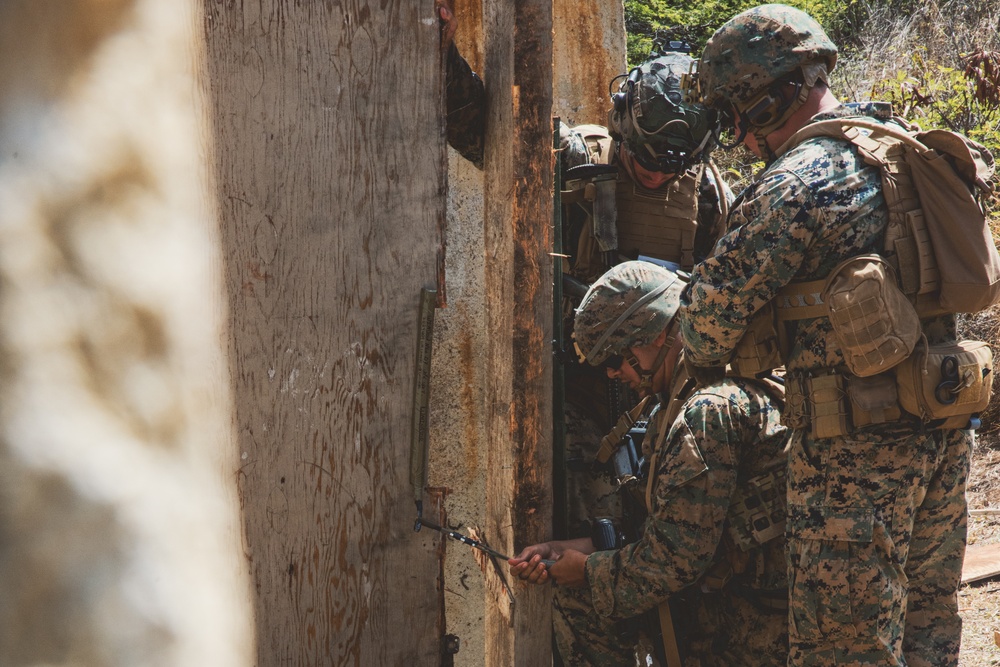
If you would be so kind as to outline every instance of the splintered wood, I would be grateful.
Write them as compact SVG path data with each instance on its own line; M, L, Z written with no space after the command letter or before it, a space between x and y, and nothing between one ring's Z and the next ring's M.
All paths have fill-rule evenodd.
M473 549L475 559L483 574L488 597L498 610L502 617L506 619L510 626L513 622L513 610L515 602L514 594L510 584L510 576L506 568L507 564L479 549ZM471 538L490 546L488 541L479 532L475 527L470 527L468 531Z

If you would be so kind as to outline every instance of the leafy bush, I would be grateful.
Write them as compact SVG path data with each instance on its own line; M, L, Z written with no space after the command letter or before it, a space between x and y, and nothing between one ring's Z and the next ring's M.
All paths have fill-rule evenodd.
M631 67L637 65L647 59L650 54L654 39L658 33L666 34L671 39L680 39L690 43L694 54L699 53L708 39L718 27L743 10L757 6L762 3L754 0L625 0L626 27L628 42L628 61ZM847 12L857 1L844 2L840 0L786 0L786 4L802 9L811 15L833 34L837 33L837 27L846 20Z
M1000 154L1000 66L1000 51L981 51L964 56L965 67L957 68L935 63L928 58L927 49L922 47L912 54L909 69L897 71L894 77L877 82L873 87L872 97L892 102L896 113L923 126L955 130L985 145Z

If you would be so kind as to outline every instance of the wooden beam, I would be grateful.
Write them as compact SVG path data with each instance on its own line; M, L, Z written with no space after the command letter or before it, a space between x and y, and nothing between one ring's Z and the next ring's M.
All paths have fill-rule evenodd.
M442 633L439 535L431 531L413 532L415 509L409 479L411 412L420 288L437 288L442 251L446 168L437 19L432 2L304 2L256 0L249 2L205 3L209 58L208 85L214 104L215 164L223 221L240 457L240 493L245 515L247 564L255 586L259 665L432 665L440 662Z
M551 263L552 158L551 143L551 4L534 0L484 0L485 73L490 107L486 144L485 183L486 306L488 331L487 366L493 373L486 390L488 440L487 537L510 554L549 537L551 517ZM487 583L492 594L486 611L486 665L547 665L550 661L550 588L514 586L515 603L511 605L499 585Z
M962 583L968 583L995 576L1000 575L1000 544L989 544L987 545L971 545L967 547L962 574Z

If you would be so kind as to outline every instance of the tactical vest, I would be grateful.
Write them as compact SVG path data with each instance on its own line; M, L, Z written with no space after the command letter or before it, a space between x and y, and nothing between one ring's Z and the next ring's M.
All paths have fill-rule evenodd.
M699 187L705 171L705 164L700 164L673 179L666 187L656 191L645 189L620 170L616 190L616 199L618 214L618 248L620 253L629 257L637 257L641 254L678 263L683 271L690 271L694 265L694 245L698 222L698 199Z
M564 206L578 206L586 215L587 221L575 248L573 275L586 282L590 282L620 260L619 255L632 258L642 255L677 263L682 270L690 271L694 264L695 237L698 228L699 190L707 165L699 163L658 190L649 190L636 183L623 168L613 163L614 144L606 129L596 125L579 125L569 130L583 137L591 164L567 170L564 175L565 183L561 195ZM719 199L725 216L726 208L725 195L720 190ZM712 169L713 177L722 180L716 169ZM593 169L592 165L603 165L605 170Z
M854 143L865 162L879 168L889 218L881 254L849 257L823 279L788 284L754 320L733 355L733 366L742 375L752 376L787 359L790 345L784 338L789 321L828 317L833 337L826 344L842 351L846 366L790 375L786 385L787 405L782 419L788 427L806 429L815 437L838 437L870 425L917 419L932 428L961 428L976 425L975 415L989 404L992 385L992 353L987 343L964 341L943 345L927 345L919 320L954 312L958 303L975 310L993 302L1000 263L983 212L952 164L904 132L859 119L838 119L807 125L777 151L781 154L809 137L830 136ZM992 170L992 156L979 154L958 135L925 133L916 137L947 142L942 151L946 156L955 147L966 149L969 180L983 187ZM969 286L982 283L981 291Z

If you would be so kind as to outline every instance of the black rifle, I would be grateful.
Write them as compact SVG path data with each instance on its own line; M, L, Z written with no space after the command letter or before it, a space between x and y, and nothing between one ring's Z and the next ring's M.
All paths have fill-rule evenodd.
M608 476L617 488L622 506L622 516L616 528L610 519L595 519L592 524L592 537L596 549L601 550L615 549L638 540L641 535L646 514L643 497L648 471L648 462L642 452L642 443L645 437L648 425L648 420L637 420L622 438L618 446L606 464L603 473Z

